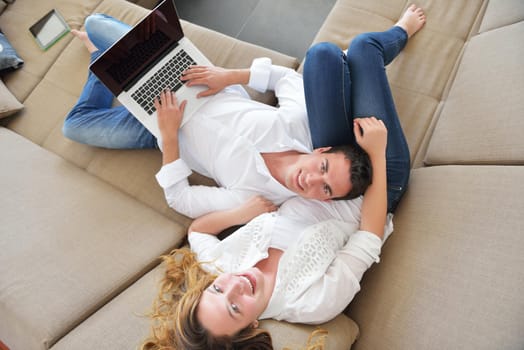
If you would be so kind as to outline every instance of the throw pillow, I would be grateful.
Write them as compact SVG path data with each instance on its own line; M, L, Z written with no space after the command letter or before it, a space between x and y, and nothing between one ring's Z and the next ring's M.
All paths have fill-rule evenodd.
M13 70L19 68L23 65L24 61L20 58L3 33L0 32L0 72L7 70Z
M12 94L7 88L4 84L2 80L0 80L0 118L6 117L11 115L21 110L24 106Z

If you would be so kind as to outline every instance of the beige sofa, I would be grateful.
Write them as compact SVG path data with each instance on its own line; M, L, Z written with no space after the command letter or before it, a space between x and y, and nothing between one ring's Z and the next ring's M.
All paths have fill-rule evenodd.
M365 274L360 292L344 313L322 327L329 331L328 349L523 349L524 299L524 224L521 218L524 208L524 64L524 3L519 0L431 0L419 2L427 11L427 25L387 69L396 103L411 149L413 168L410 186L395 216L395 231L383 248L382 261ZM24 67L1 77L12 95L0 86L2 105L16 99L25 106L21 111L0 120L0 155L2 183L0 197L0 349L135 349L149 332L146 314L154 297L160 271L157 257L184 243L185 231L190 220L168 208L154 176L161 163L159 151L128 151L100 149L74 143L61 135L62 120L78 97L87 74L88 55L80 43L69 35L43 53L30 38L27 27L52 7L60 10L72 28L80 28L87 14L103 11L132 24L144 16L155 0L138 1L139 6L123 0L58 0L52 1L18 0L7 6L0 0L0 28L25 62ZM359 32L385 29L392 25L407 6L406 1L362 1L338 0L314 41L332 41L343 47ZM184 22L184 30L216 65L229 67L248 66L254 57L270 56L275 63L301 69L297 59ZM267 321L262 324L273 332L275 348L303 346L314 327ZM274 104L272 96L253 93L253 97ZM195 174L194 182L210 181Z

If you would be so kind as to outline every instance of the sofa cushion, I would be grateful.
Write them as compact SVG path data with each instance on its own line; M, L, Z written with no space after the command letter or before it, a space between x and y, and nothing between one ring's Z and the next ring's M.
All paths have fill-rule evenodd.
M51 3L46 1L17 0L6 8L0 17L0 27L20 56L25 60L24 67L3 78L12 93L16 96L18 100L23 102L38 83L62 51L72 39L72 35L68 34L47 51L42 51L28 32L28 28L53 8L58 9L72 29L77 29L83 24L83 20L101 0L74 1L70 0L55 0Z
M55 350L68 350L73 349L77 350L88 349L138 349L140 344L149 334L150 322L147 316L151 309L153 301L158 291L157 285L162 273L161 268L156 267L118 295L61 339L50 349Z
M427 165L444 164L524 164L524 139L522 135L524 124L524 68L522 61L524 54L524 21L486 32L472 38L466 48L454 81L440 115L429 145L425 160Z
M24 107L12 94L4 84L2 80L0 80L0 119L11 115L19 111Z
M520 0L507 0L503 1L489 1L479 29L480 33L519 22L524 21L524 3Z
M352 349L386 349L390 350L419 349L460 349L464 350L523 349L524 299L524 253L524 223L521 216L524 211L524 188L521 184L524 174L524 166L439 166L413 170L410 185L395 215L395 232L384 245L380 263L367 272L362 282L362 290L348 308L348 315L359 324L361 335Z
M179 245L185 235L185 230L179 225L68 162L5 128L0 128L0 158L2 162L2 178L8 181L0 187L0 210L2 217L0 228L0 332L0 339L12 349L45 349L155 265L159 256Z
M150 322L146 315L151 309L153 301L158 291L158 284L164 271L162 267L157 267L119 295L59 341L51 350L66 350L73 349L77 350L100 349L137 349L142 342L149 334ZM315 330L316 326L297 325L271 320L266 320L261 322L260 326L271 332L275 349L282 349L287 346L291 349L299 349L304 347L310 334ZM328 331L327 344L327 349L349 349L358 335L358 327L353 321L344 315L340 315L336 318L320 327Z
M431 124L451 74L465 42L481 8L481 1L465 1L445 0L432 5L424 5L427 21L423 29L411 38L404 50L387 68L387 72L398 113L410 148L412 160L414 160L422 146L427 129ZM345 50L352 38L363 32L385 30L394 25L409 4L405 1L380 1L338 0L317 35L313 42L331 41Z

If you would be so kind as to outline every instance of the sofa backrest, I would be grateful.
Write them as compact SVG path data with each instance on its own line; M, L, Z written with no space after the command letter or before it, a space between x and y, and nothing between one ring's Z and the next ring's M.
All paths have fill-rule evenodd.
M425 165L465 164L470 165L513 165L524 164L524 139L521 135L524 131L524 66L522 59L524 52L524 1L490 1L478 29L475 29L465 46L455 74L441 109L435 116L435 127L429 139L427 152L423 158Z

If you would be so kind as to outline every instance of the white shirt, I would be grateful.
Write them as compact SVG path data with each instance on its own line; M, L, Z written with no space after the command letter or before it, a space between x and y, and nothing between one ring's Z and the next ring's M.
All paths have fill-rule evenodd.
M196 252L199 261L214 262L205 264L204 268L214 273L220 271L233 273L242 271L253 266L259 261L267 257L269 247L273 247L273 236L282 236L282 227L288 225L283 239L286 243L287 247L279 262L275 287L267 308L260 317L294 322L318 324L328 321L341 313L360 289L360 281L364 273L374 262L378 262L382 244L379 237L369 232L358 230L360 223L360 212L362 200L346 201L341 202L343 210L334 210L332 206L322 206L298 196L284 203L277 213L263 214L221 241L212 235L194 232L189 235L189 242L192 250ZM385 240L393 230L391 214L385 227Z
M205 104L180 128L179 135L180 159L163 166L156 176L158 182L163 189L168 203L175 210L190 217L196 217L212 211L227 209L238 206L257 193L262 195L277 205L296 195L272 177L261 155L265 152L281 152L291 150L307 153L313 151L308 123L304 97L302 76L292 69L272 65L270 58L261 58L253 61L250 72L249 86L263 92L268 89L274 90L279 102L278 108L249 99L244 91L238 86L228 88L214 96ZM218 183L219 187L199 186L190 186L186 178L191 174L191 169L212 178Z

